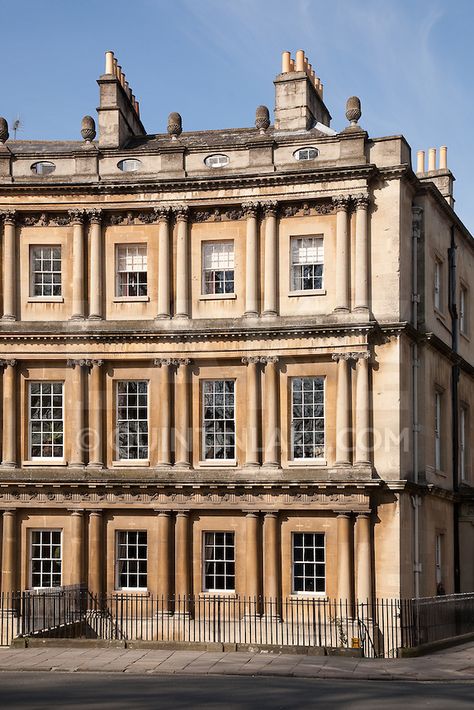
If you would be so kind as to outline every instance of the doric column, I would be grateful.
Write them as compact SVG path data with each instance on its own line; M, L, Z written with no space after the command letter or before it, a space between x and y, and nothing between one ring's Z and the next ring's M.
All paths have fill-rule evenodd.
M17 361L13 359L0 361L0 364L3 368L3 425L2 448L2 466L8 468L15 468L17 463L17 449L16 434L17 408L16 367Z
M263 208L265 216L265 234L264 257L264 303L263 316L272 316L277 315L278 311L277 301L278 261L277 211L278 207L277 202L272 201L263 204Z
M279 463L278 448L280 437L279 398L278 386L279 384L278 357L274 356L261 357L261 361L265 366L264 419L264 436L263 459L263 465L269 467L278 467Z
M371 601L372 593L372 557L371 534L371 519L370 514L361 513L357 515L356 524L356 547L355 551L356 557L357 583L357 599L362 602Z
M259 515L257 511L246 511L246 525L245 523L246 539L245 557L246 563L246 596L253 598L260 596L260 576L259 553L258 537L259 529Z
M70 584L77 585L84 583L83 554L83 510L74 509L70 510L71 516L71 528L70 551L71 556L69 564L70 572Z
M245 316L254 317L258 315L258 224L257 219L258 207L258 203L254 202L250 202L243 205L244 212L246 216L246 280L245 303Z
M72 387L71 406L69 412L71 416L67 423L70 424L71 442L70 466L84 466L84 460L83 444L85 431L84 416L85 411L83 397L84 390L83 377L83 370L90 362L86 360L74 360L72 359L67 361L67 366L72 368Z
M339 195L332 198L336 208L336 246L335 267L336 271L335 278L335 292L336 302L335 311L348 312L350 309L350 240L348 214L349 202L349 198L344 195Z
M159 426L158 449L158 466L167 467L171 466L171 370L174 360L167 358L163 359L156 359L154 362L155 366L160 367L161 371L159 386Z
M188 468L190 465L190 439L189 424L190 420L189 385L189 369L190 359L185 358L174 360L176 365L175 394L175 466Z
M362 352L353 354L356 360L356 399L355 422L355 464L364 465L370 465L370 400L369 377L369 352Z
M190 318L189 290L189 257L188 234L189 229L188 224L188 215L189 211L186 205L175 209L177 225L176 262L176 299L175 316L178 318Z
M368 195L364 194L359 194L354 197L356 208L355 247L355 310L362 311L367 311L369 308L369 277L368 230L368 210L370 199Z
M261 359L257 356L247 356L242 358L242 362L247 366L246 391L246 442L245 465L250 467L259 466L260 461L259 456L259 400L258 377L258 364Z
M102 258L102 232L101 221L102 217L101 210L89 210L91 234L90 232L90 288L89 311L89 318L96 320L102 319L102 275L103 271Z
M16 236L15 211L9 210L2 213L4 226L3 249L3 320L12 321L16 321L16 290L17 286L16 269Z
M186 597L190 594L189 555L189 511L178 511L176 516L175 535L175 596ZM180 611L184 611L183 606Z
M96 468L102 468L104 464L103 451L103 386L101 374L101 367L103 364L103 360L90 360L91 368L89 378L89 461L88 466Z
M336 404L336 465L350 465L351 461L351 438L350 393L350 361L352 358L352 353L338 353L331 356L337 363L337 381Z
M279 524L278 511L265 512L264 518L263 531L264 569L263 581L264 585L264 594L267 604L265 614L276 616L279 612L274 600L280 597L280 555ZM271 598L272 604L268 604Z
M162 607L163 611L167 611L169 598L171 593L170 586L170 571L171 567L170 552L171 516L170 511L164 510L157 510L158 522L158 527L157 531L158 535L157 564L157 574L158 582L157 595L163 598L163 603Z
M102 510L91 510L89 514L88 556L88 588L91 593L98 595L103 594L103 582L104 566L103 561L104 557L103 552L103 514Z
M85 303L84 280L85 261L84 256L85 252L84 247L84 210L75 209L69 212L73 229L73 242L72 279L72 314L71 319L76 320L81 320L85 318Z
M10 593L13 591L17 591L16 587L17 583L16 572L16 552L17 548L16 531L16 509L3 510L2 550L2 566L1 591L5 593Z
M158 245L158 310L157 319L166 319L170 318L171 311L170 272L170 212L169 208L158 208L157 213L159 226Z
M338 583L338 598L351 604L353 601L353 581L352 558L352 518L349 514L344 513L337 515L337 555Z

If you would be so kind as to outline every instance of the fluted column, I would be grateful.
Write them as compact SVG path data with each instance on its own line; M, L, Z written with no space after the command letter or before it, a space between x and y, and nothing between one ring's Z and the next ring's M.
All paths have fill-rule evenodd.
M336 465L350 465L351 461L351 437L350 392L350 361L352 357L352 353L341 353L337 354L333 354L332 358L337 362L337 380L336 403Z
M280 547L279 522L278 511L266 512L264 516L263 533L264 567L264 574L263 578L264 586L264 595L266 599L266 614L274 616L278 615L279 611L276 605L275 600L280 597Z
M157 319L169 319L171 314L170 269L170 256L171 252L170 247L170 210L167 208L160 208L157 212L159 224L158 247L158 310Z
M258 203L245 203L243 207L246 217L246 279L245 302L245 311L244 315L248 317L254 317L258 315L258 263L259 259L258 250L258 223L257 219L258 207Z
M189 511L178 511L176 516L175 535L175 596L186 597L190 594L189 553ZM181 607L181 611L185 610Z
M88 556L88 588L91 593L99 595L103 593L104 556L103 553L103 514L102 510L91 510L89 514Z
M159 428L158 451L158 466L167 467L171 466L171 369L174 361L170 359L158 359L154 361L155 366L160 367L161 371L159 386Z
M175 360L176 365L175 392L175 466L190 468L190 437L189 424L190 420L189 369L190 360L186 358Z
M92 210L89 212L90 220L90 287L89 312L89 318L96 320L102 319L102 276L103 272L102 257L102 243L101 210Z
M335 292L336 302L335 311L348 312L350 309L350 240L348 216L349 199L346 195L333 196L333 201L336 207L336 235Z
M265 216L265 238L264 261L264 304L263 315L272 317L278 313L277 297L278 269L278 245L277 222L277 203L272 201L264 204L263 208Z
M265 366L265 378L264 415L264 440L263 465L267 467L278 467L279 463L280 418L279 417L279 395L278 388L279 382L278 357L274 356L261 357L261 361Z
M364 194L355 195L356 215L355 240L355 310L360 311L367 311L369 308L369 274L368 233L368 209L370 201L369 196Z
M337 515L337 545L338 591L338 598L351 604L353 601L353 580L352 557L352 519L350 514L343 514Z
M2 213L4 226L3 245L3 320L12 321L16 321L16 290L17 286L16 263L16 236L15 211L9 210Z
M170 511L164 510L157 510L158 521L158 528L157 571L158 585L157 592L158 596L163 598L163 611L168 611L168 601L171 593L170 584L170 571L171 567L170 552L171 518Z
M259 550L258 538L259 530L259 515L257 511L245 511L246 519L245 523L246 539L245 557L246 563L246 596L253 598L257 597L261 594L260 579Z
M260 462L259 453L259 397L258 364L261 359L257 356L247 356L242 358L242 362L247 366L246 389L246 442L245 465L249 467L258 466Z
M69 561L70 575L70 583L74 585L78 585L84 582L83 555L83 511L75 509L70 511L71 517L70 562Z
M88 466L96 468L102 468L104 464L103 447L103 386L101 372L101 368L103 364L103 360L90 360L91 368L89 378L89 459Z
M72 284L72 314L71 319L76 320L80 320L84 319L86 314L85 309L84 274L85 267L84 230L84 210L71 210L69 213L73 228L73 237Z
M188 208L184 206L175 210L176 215L177 227L176 260L176 299L175 316L178 318L190 318L189 290L189 257L188 234L189 229L188 224Z
M17 550L16 522L17 518L15 509L3 510L2 550L2 566L1 589L3 593L10 593L17 590L16 550Z
M361 513L357 515L356 524L356 547L355 551L356 555L357 585L357 599L360 601L371 601L372 595L372 556L371 533L371 519L370 514Z
M355 464L362 465L370 465L370 413L369 356L369 352L356 353L356 399L355 422Z
M17 463L17 443L16 439L17 403L16 368L17 361L13 359L0 361L0 364L3 368L3 424L2 447L2 466L8 468L15 468Z
M69 466L84 466L84 458L83 445L85 430L84 413L85 413L83 393L84 393L83 374L83 369L89 362L85 360L68 360L66 365L72 369L72 377L71 388L72 392L70 409L69 410L68 425L70 425L71 439L71 449Z

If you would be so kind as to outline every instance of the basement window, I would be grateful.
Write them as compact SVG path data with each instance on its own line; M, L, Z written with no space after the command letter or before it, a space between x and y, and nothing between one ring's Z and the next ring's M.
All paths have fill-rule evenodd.
M229 162L229 157L224 154L214 154L206 157L204 160L205 165L210 168L218 168L226 166Z
M31 165L31 169L32 173L38 175L42 176L50 174L54 172L56 168L56 166L53 162L49 161L40 161Z
M126 172L134 172L139 170L141 165L141 161L137 159L123 159L118 162L117 166L121 171Z
M316 159L318 155L318 150L314 147L304 147L297 150L293 153L294 158L299 161L303 161L312 160Z

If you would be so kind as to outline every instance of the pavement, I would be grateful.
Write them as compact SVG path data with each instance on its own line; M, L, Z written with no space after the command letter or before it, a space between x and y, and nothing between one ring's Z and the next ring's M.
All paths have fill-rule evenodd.
M331 656L316 656L253 652L219 652L196 650L136 649L116 649L67 647L19 648L0 648L0 681L2 672L22 672L26 671L76 673L120 673L132 675L243 676L277 676L298 678L357 680L434 681L441 682L474 682L474 643L467 644L421 657L401 659L367 659Z

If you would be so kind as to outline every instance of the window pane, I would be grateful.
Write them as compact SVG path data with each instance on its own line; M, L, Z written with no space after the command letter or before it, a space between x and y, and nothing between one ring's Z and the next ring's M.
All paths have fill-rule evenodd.
M118 588L134 589L135 588L146 588L147 584L147 533L144 531L121 531L117 533L116 561L117 565L117 584Z
M29 383L29 442L31 458L64 458L64 420L63 405L64 401L63 388L63 383L59 382L52 383L44 382Z
M234 292L234 242L204 242L202 246L202 292L205 294L230 294Z
M147 295L147 246L145 245L118 245L116 255L116 295L120 297L134 297Z
M235 588L235 554L234 533L230 532L205 532L203 538L203 563L204 585L206 591L233 591Z
M148 381L119 381L117 385L117 404L116 415L117 437L117 452L119 460L135 460L148 458Z
M202 416L203 444L202 442L204 459L211 460L235 460L235 411L234 398L235 380L212 380L203 382L203 412Z
M312 459L323 458L325 449L324 434L324 377L308 377L306 378L293 378L291 382L292 393L291 416L292 453L293 459Z
M300 592L312 593L325 591L325 545L324 534L320 533L293 533L292 539L293 551L293 590L295 593Z
M30 292L32 296L42 297L61 296L61 246L40 246L31 248L30 257L30 265L31 273Z
M61 531L40 530L31 532L31 550L30 554L31 564L31 583L33 587L42 588L49 588L61 585L61 570L62 566L61 543Z

